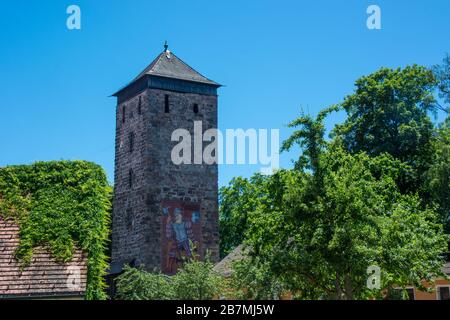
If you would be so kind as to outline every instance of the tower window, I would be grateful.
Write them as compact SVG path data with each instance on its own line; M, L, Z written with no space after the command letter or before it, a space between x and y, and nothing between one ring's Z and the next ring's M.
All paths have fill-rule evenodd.
M126 213L126 218L125 216L126 220L125 218L126 221L127 229L131 229L131 228L133 225L133 212L132 208L127 208Z
M134 144L135 136L134 132L131 132L129 136L129 149L130 153L133 153L134 149Z
M131 189L133 187L134 181L134 173L132 169L129 169L129 178L128 176L129 188Z
M126 117L126 115L125 104L122 108L122 123L125 123Z
M199 107L198 104L194 104L193 106L193 110L196 115L199 111Z
M140 116L142 112L141 105L142 101L141 96L139 96L138 107L138 113Z
M166 94L165 97L165 113L169 113L170 112L169 103L169 95Z

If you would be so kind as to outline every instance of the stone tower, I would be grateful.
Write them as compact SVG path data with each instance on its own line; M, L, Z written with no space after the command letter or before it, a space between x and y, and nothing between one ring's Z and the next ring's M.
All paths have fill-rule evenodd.
M161 270L168 274L174 273L183 257L193 255L204 256L206 252L210 252L212 261L217 261L219 256L218 209L218 164L174 164L171 158L172 149L178 142L171 141L173 131L180 128L188 130L193 136L194 122L202 121L202 131L217 127L218 89L220 85L203 76L185 63L169 50L166 44L162 53L130 83L113 95L117 97L115 155L115 182L113 212L112 253L111 273L119 273L125 264L142 265L149 270ZM194 252L190 249L189 242L194 244Z

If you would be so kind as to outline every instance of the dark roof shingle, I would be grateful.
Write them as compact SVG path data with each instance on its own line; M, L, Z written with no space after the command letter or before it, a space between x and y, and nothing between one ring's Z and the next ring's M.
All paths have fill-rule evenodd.
M221 85L214 81L202 75L183 61L173 53L167 50L165 50L156 57L142 72L129 83L116 92L111 96L117 96L121 92L145 76L154 76L175 79L199 83L209 85L215 87L220 87Z
M197 82L214 85L220 85L202 75L184 62L173 53L169 51L164 51L147 67L132 81L136 81L145 75L152 75L165 77L189 81Z

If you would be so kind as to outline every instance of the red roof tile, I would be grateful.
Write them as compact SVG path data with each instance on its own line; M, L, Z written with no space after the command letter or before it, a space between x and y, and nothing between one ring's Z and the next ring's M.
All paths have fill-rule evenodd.
M38 247L34 249L31 263L22 269L19 261L16 260L14 254L19 242L19 226L10 221L6 221L0 217L0 298L48 296L84 295L86 287L87 274L86 257L81 250L75 250L72 261L65 263L58 263L43 247Z

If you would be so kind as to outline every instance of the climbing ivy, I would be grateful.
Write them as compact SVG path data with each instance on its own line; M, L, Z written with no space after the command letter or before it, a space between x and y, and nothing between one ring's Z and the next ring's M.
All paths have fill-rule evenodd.
M84 161L53 161L51 162L38 162L31 165L8 166L0 169L0 216L6 219L12 219L20 225L20 240L16 255L24 267L31 262L34 247L45 246L58 262L67 262L72 259L75 246L81 249L87 254L87 265L88 271L87 278L86 299L106 299L104 277L108 266L106 253L109 236L110 224L111 198L112 190L108 183L103 169L96 164Z

